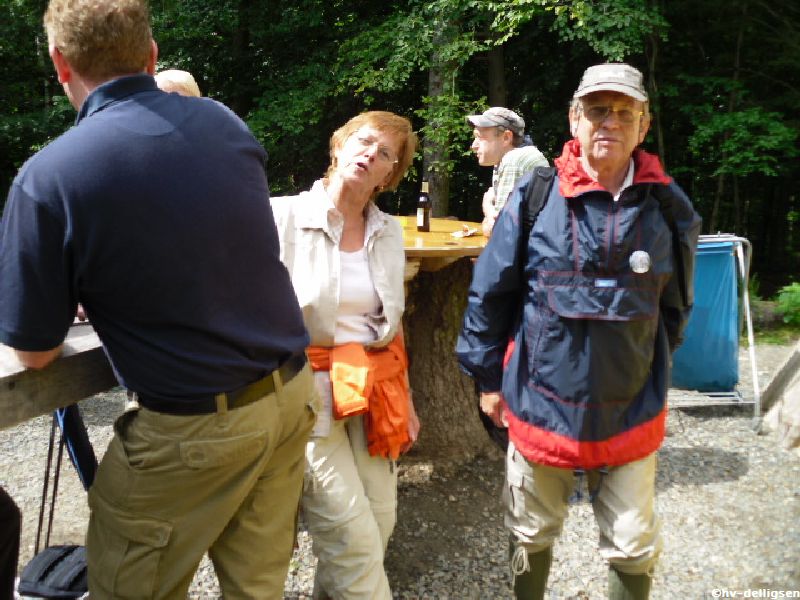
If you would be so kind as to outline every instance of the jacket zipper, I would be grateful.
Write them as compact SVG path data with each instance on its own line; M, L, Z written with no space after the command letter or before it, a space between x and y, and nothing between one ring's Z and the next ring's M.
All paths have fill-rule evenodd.
M610 276L612 272L612 252L616 226L617 212L617 205L619 201L614 201L612 196L610 210L610 225L608 231L607 251L606 270L607 274Z

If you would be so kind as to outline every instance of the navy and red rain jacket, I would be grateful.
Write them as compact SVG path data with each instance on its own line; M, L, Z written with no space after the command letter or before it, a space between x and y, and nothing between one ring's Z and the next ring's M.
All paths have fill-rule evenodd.
M525 244L520 241L525 191L532 177L521 177L495 226L491 239L476 263L463 324L456 350L461 367L476 379L482 392L502 390L507 405L510 441L530 461L555 467L588 469L625 464L644 457L658 449L664 437L670 356L679 343L691 309L695 250L701 221L684 192L664 173L658 158L641 150L634 151L634 180L615 203L611 194L588 177L580 163L580 144L572 139L557 162L558 176ZM650 263L646 273L633 272L630 257L636 251L646 252ZM677 244L673 248L673 233L664 216L662 202L674 216Z

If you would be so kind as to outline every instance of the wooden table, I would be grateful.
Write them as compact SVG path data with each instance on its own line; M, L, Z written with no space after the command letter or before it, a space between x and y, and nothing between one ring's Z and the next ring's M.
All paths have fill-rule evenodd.
M464 257L475 257L479 255L488 240L481 234L481 227L479 223L440 218L431 218L430 232L417 232L415 216L401 216L396 217L403 227L403 234L406 257L406 267L405 278L408 282L420 271L437 271ZM472 235L461 237L452 236L453 232L461 232L465 230L475 231Z

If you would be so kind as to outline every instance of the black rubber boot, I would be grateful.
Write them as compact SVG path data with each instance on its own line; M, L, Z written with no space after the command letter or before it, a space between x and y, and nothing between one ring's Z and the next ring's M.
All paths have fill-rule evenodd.
M648 600L651 583L651 577L647 574L630 574L621 572L613 567L609 567L608 584L608 596L609 600Z
M510 544L511 568L514 581L513 585L515 598L519 600L543 600L552 558L552 547L533 553L527 553L527 569L525 569L525 557L521 555L526 552L523 546L515 546L513 540Z

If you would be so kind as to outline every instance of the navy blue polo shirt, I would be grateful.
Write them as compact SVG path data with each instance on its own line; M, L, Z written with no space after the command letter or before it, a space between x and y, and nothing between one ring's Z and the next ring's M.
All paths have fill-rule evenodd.
M118 78L95 89L84 102L74 127L32 157L19 172L9 192L0 232L0 342L21 350L43 351L61 344L73 319L78 301L82 303L123 386L149 396L182 399L235 389L262 377L290 355L305 349L309 341L288 273L280 261L277 233L268 199L264 151L243 122L224 106L208 98L191 98L159 91L153 78L145 74Z

